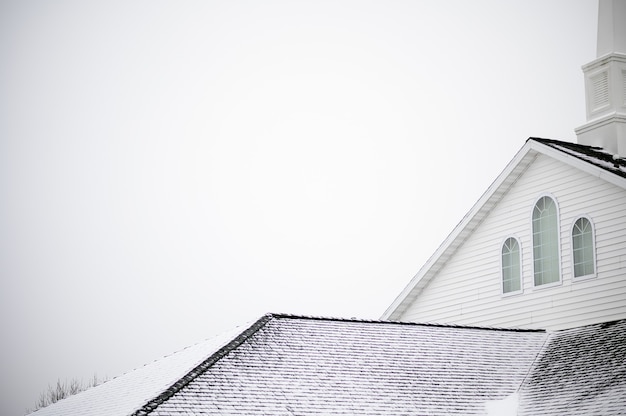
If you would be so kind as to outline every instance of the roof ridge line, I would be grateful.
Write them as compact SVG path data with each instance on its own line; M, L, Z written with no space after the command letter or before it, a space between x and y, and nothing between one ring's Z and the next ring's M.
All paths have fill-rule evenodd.
M516 393L521 393L521 391L525 385L528 379L533 372L538 363L540 358L546 353L546 348L549 342L554 335L554 332L548 332L547 330L545 338L542 343L542 344L535 355L526 372L526 373L520 382L517 389Z
M426 323L391 320L381 320L357 318L325 317L321 316L303 315L280 313L270 313L274 318L314 320L323 321L348 322L363 323L374 323L394 325L405 325L414 326L437 327L448 328L471 329L487 330L496 331L519 332L540 332L547 333L546 329L516 328L493 327L485 326L476 326L453 324L430 323Z
M274 314L269 313L264 315L252 324L229 342L210 355L185 375L177 380L170 386L157 396L146 403L140 408L131 414L131 416L144 416L149 414L179 391L186 386L210 367L248 339L268 323L271 319L276 318Z

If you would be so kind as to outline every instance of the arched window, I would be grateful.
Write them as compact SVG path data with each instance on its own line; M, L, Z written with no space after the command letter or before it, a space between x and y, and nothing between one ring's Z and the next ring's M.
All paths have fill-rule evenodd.
M574 277L590 276L595 274L594 238L593 227L590 220L584 216L576 220L573 226L572 232L573 265L574 273Z
M517 240L513 237L506 239L502 247L501 257L502 265L502 293L509 293L516 292L521 290L521 269L520 246Z
M536 286L558 282L560 281L559 260L559 237L557 207L555 201L551 198L547 196L543 196L537 202L534 207L532 215L533 264L534 270L534 285Z

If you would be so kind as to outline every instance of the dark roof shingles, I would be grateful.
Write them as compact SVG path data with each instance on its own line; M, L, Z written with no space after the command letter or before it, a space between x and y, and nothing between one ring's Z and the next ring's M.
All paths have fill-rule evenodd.
M626 320L621 320L555 332L551 334L545 347L522 386L520 393L520 415L626 415Z
M275 316L256 332L153 410L152 415L161 416L212 413L235 415L283 415L340 414L365 415L436 414L485 414L485 402L503 399L515 392L543 344L546 334L539 331L512 331L383 322L305 318L289 316Z
M602 147L591 146L556 140L531 137L527 140L533 140L572 156L596 166L626 179L626 158L616 156L606 151Z

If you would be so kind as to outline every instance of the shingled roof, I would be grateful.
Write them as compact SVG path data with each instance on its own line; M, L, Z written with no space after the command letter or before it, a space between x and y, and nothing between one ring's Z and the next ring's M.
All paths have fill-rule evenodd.
M177 416L195 414L233 415L309 415L332 414L368 415L445 414L469 415L502 414L488 412L499 403L512 403L514 415L519 393L521 414L596 414L617 415L626 400L626 321L551 333L535 330L516 330L322 318L268 314L238 333L185 350L36 412L34 416L55 415L92 415L97 416L132 415ZM115 406L127 396L134 396L134 406ZM177 371L171 371L177 362L181 366ZM144 383L153 387L146 390Z
M140 409L149 401L158 396L181 380L199 365L206 361L206 359L222 349L241 334L242 328L236 328L223 334L196 344L110 380L98 386L69 397L33 413L37 416L98 416L129 415Z
M564 153L570 155L622 177L626 178L626 159L610 153L606 151L601 147L597 147L550 139L545 139L532 137L527 140L533 140Z
M520 407L519 416L532 415L626 415L626 319L565 330L552 333L520 390Z

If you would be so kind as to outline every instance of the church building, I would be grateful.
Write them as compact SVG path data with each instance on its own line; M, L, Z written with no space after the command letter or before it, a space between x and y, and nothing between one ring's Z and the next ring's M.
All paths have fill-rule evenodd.
M467 325L545 329L554 330L626 318L626 99L626 1L600 1L597 49L597 59L584 66L587 123L576 129L578 144L531 137L491 186L388 309L382 318L402 321L448 323Z
M587 123L576 129L577 143L530 137L509 164L377 321L267 314L247 326L190 347L32 413L36 416L104 416L261 415L286 416L339 415L536 415L626 415L626 0L599 0L597 59L584 66Z

